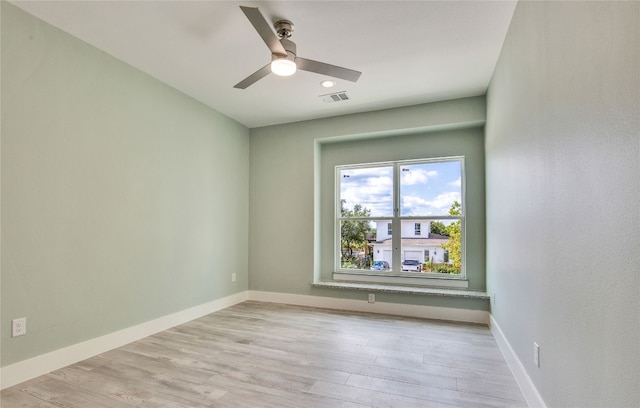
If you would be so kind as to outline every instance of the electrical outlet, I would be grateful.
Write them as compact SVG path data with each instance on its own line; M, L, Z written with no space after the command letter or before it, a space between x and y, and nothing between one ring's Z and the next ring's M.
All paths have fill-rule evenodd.
M236 282L236 273L233 273L232 272L231 277L232 282Z
M492 301L492 303L495 307L496 301L496 294L494 291L491 299Z
M12 322L12 337L16 337L21 336L26 334L26 318L21 318L17 319L13 319Z
M539 368L540 367L539 354L539 346L535 341L533 344L534 358L534 362L535 366Z
M369 294L368 297L368 303L375 303L375 294Z

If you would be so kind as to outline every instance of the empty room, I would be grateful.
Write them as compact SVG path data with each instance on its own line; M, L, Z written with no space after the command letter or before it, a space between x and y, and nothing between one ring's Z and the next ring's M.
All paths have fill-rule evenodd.
M640 407L640 1L40 1L0 0L0 407L102 407L397 408L430 407Z

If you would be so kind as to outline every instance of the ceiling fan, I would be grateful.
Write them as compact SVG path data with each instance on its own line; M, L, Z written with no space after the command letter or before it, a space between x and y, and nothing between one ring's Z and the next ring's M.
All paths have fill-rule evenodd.
M321 62L299 57L296 53L296 44L289 39L294 29L293 23L288 20L279 20L274 25L277 35L273 32L266 20L257 8L251 7L239 6L272 53L272 61L234 86L233 88L244 89L266 76L271 72L277 75L284 76L293 75L297 69L316 73L350 81L355 83L360 76L361 72Z

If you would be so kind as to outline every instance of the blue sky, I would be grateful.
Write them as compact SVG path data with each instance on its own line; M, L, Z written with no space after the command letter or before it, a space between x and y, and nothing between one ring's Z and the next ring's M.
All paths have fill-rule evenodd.
M448 215L448 211L454 201L461 201L461 163L457 161L447 161L416 164L406 164L401 166L401 216L421 216ZM367 168L347 169L340 170L340 198L347 200L346 207L351 208L358 203L372 211L371 216L391 216L393 205L393 166L376 167L372 166Z

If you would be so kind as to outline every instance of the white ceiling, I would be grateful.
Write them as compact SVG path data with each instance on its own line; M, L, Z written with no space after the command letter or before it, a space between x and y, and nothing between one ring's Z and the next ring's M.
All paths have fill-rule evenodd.
M249 127L256 127L485 94L517 1L475 1L126 1L11 1L18 7L120 59ZM293 77L278 77L271 74L244 90L234 89L234 85L270 61L270 52L240 9L240 5L258 7L269 23L288 18L296 25L292 40L296 42L299 56L361 71L362 75L356 84L338 79L335 88L328 90L319 86L324 76L299 70ZM319 95L346 90L351 100L326 104Z

